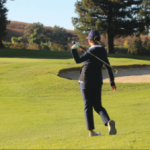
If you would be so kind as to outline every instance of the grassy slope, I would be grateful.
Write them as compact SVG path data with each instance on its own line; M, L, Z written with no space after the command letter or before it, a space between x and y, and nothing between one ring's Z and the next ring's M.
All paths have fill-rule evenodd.
M94 114L96 130L101 132L103 136L99 137L89 138L86 129L83 110L83 104L77 81L73 81L61 78L55 75L61 69L82 66L75 64L73 59L70 59L69 53L62 53L60 58L65 55L69 59L59 59L57 52L56 56L53 55L50 57L58 59L48 59L6 58L0 58L0 121L1 119L0 128L0 149L59 149L63 148L78 149L124 149L137 148L142 149L150 147L150 133L149 126L150 122L149 118L150 114L149 110L150 102L149 98L150 84L146 83L138 84L117 84L118 90L115 92L111 91L109 84L104 84L102 94L103 104L106 108L112 119L116 120L116 125L119 133L115 136L108 136L107 128L103 124L99 117L95 112ZM148 58L137 57L137 59L125 58L131 56L115 55L121 58L114 58L110 55L110 61L112 65L150 64L150 61L144 60Z

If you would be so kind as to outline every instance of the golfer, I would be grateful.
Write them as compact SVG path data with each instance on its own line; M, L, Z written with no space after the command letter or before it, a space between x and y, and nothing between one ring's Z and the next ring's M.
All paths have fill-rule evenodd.
M101 70L103 65L106 67L110 78L110 84L113 91L116 91L116 86L114 80L114 76L111 68L106 65L102 62L86 52L81 56L79 56L77 50L80 46L80 43L76 42L77 43L72 46L71 51L76 63L80 63L83 62L83 64L82 68L80 72L79 82L84 104L84 110L87 128L88 131L89 129L89 136L98 136L102 134L94 132L94 128L93 112L93 108L101 117L105 126L108 126L109 135L113 135L117 133L117 131L115 127L115 121L111 120L110 119L108 114L104 107L102 106L101 99L101 91L103 82L102 79L102 74ZM100 40L100 35L98 31L94 30L89 33L89 34L87 38L88 40L89 45L92 46L87 51L91 53L98 57L104 61L109 64L109 62L107 58L107 53L105 49L105 48L100 45L99 46Z

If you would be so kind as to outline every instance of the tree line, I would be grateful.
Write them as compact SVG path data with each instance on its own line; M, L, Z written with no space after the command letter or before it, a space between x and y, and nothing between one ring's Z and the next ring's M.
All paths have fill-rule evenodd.
M55 26L51 29L45 29L42 23L37 22L39 23L36 23L30 24L25 27L24 36L25 39L26 37L30 45L31 44L38 44L40 45L40 49L45 49L50 50L48 49L53 48L57 50L60 46L65 49L67 49L67 47L68 43L77 38L77 35L75 35L71 33L67 32L67 30L61 27L57 26Z
M142 55L149 56L150 54L150 39L147 38L147 36L143 42L142 41L140 37L138 37L134 39L133 38L132 42L128 47L128 54L138 55Z
M75 39L77 39L77 35L75 35L71 33L67 32L67 30L61 27L57 26L55 26L51 29L45 29L43 25L44 24L37 22L39 23L35 23L27 25L25 28L23 37L12 37L11 40L13 44L19 44L24 43L24 39L27 39L29 43L29 49L33 49L50 50L59 50L60 47L61 49L62 50L67 50L68 48L68 43ZM16 47L17 46L13 47L16 48ZM38 47L38 48L35 47L39 46Z
M35 23L27 25L24 30L24 34L23 37L11 37L12 45L10 44L9 48L17 49L21 47L22 49L26 49L49 50L68 50L70 47L68 45L72 40L76 40L78 39L77 35L73 34L69 32L67 32L67 30L58 26L54 26L53 28L49 29L45 29L43 25L43 24L39 23ZM24 43L24 42L27 38L29 44Z

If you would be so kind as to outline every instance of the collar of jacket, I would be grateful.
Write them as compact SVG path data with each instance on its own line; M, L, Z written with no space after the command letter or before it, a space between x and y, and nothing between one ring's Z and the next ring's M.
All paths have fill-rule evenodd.
M90 48L99 47L103 47L100 45L94 45L89 48L90 50Z

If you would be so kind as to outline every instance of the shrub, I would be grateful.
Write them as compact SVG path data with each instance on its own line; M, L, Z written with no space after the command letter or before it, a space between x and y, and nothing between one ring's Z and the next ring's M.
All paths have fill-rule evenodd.
M150 55L150 38L149 40L146 36L144 43L143 44L144 49L145 47L145 55Z
M144 46L145 50L145 53L146 55L150 55L150 38L147 42L145 48Z
M11 38L12 44L17 43L24 43L23 37L17 37L19 38L15 37L13 37Z
M31 43L30 45L29 43L28 49L36 50L40 50L39 45L40 44Z
M49 46L45 43L41 43L40 46L40 50L50 50Z
M150 40L147 41L146 50L150 52Z
M114 47L117 47L119 45L116 43L114 43Z
M3 42L3 43L6 49L7 48L11 48L9 47L13 44L10 42Z
M55 44L53 45L52 45L50 49L52 50L50 51L67 51L68 50L68 46L66 45Z
M139 37L134 39L133 39L131 44L130 45L128 49L128 53L130 54L137 55L144 55L145 54L145 50L142 44L141 38Z
M146 37L143 43L143 47L147 49L147 44L149 39Z
M125 40L123 45L125 46L123 47L128 47L129 45L127 40Z
M25 44L21 43L22 44L16 43L12 44L9 48L14 49L26 49Z
M128 48L126 47L119 46L121 47L115 47L114 50L115 48L115 53L122 54L127 54L128 52Z

